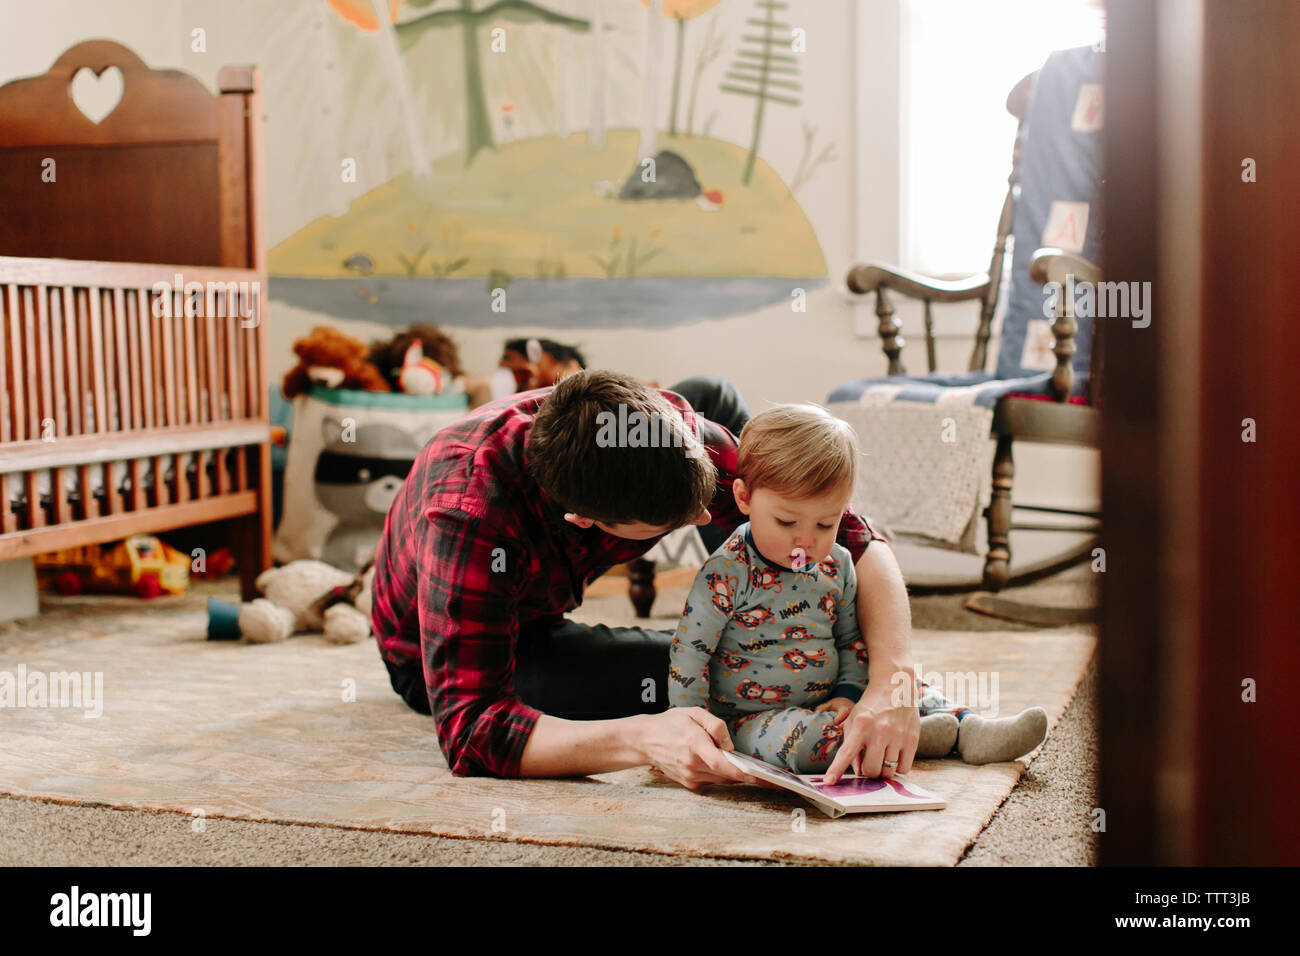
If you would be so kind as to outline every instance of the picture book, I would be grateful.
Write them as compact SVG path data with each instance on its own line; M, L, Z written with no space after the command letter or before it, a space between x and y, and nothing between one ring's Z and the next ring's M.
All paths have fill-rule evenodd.
M833 785L825 785L823 775L797 775L753 757L732 751L724 753L732 763L745 772L803 796L832 818L852 813L939 809L946 806L946 800L909 781L889 778L870 778L847 774Z

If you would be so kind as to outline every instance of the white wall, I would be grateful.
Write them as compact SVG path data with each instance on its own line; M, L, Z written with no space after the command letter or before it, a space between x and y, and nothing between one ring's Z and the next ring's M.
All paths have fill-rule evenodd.
M784 303L747 315L665 330L586 330L554 337L580 342L593 365L610 366L667 384L691 374L712 373L732 378L755 409L770 401L823 400L832 387L851 378L886 373L870 305L854 307L842 290L843 276L855 261L898 261L899 241L900 0L800 0L792 5L791 18L809 31L809 63L802 71L804 112L828 132L838 131L840 160L812 182L799 198L817 231L828 265L832 285L809 294L807 313L797 314ZM326 7L324 0L50 0L38 3L5 0L0 5L8 29L0 34L0 81L45 72L63 50L84 38L109 37L132 47L151 67L185 69L215 90L217 71L225 63L253 61L269 72L295 66L281 60L273 37L282 34L295 3L306 17ZM1029 446L1017 455L1017 491L1032 500L1090 501L1096 498L1096 456L1090 452ZM272 376L292 365L291 342L317 322L333 320L275 303L269 314ZM938 346L940 368L964 369L976 317L972 307L935 308L942 336ZM486 368L495 362L502 340L512 334L547 333L550 329L453 329L469 367ZM904 354L910 371L925 369L919 307L900 299L895 302L908 346ZM276 119L285 106L268 97L267 166L270 187L287 178L275 172L291 147ZM794 169L800 145L787 122L785 135L767 133L760 154L785 176ZM390 334L390 328L338 322L344 328L367 337ZM190 52L191 32L196 26L207 30L207 53ZM275 230L283 234L282 213L276 212ZM614 113L610 125L627 125Z

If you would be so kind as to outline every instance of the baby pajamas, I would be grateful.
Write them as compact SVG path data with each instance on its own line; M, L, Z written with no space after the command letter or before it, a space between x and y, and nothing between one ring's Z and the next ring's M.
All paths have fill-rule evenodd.
M837 542L826 560L796 572L769 562L756 548L746 522L709 558L697 576L671 647L668 697L673 706L700 706L726 721L735 749L796 773L820 773L829 767L842 739L843 725L833 725L834 711L816 712L811 709L835 696L858 701L867 683L867 647L858 627L856 574L850 552ZM961 719L969 709L956 707L937 690L917 680L920 714L949 711Z

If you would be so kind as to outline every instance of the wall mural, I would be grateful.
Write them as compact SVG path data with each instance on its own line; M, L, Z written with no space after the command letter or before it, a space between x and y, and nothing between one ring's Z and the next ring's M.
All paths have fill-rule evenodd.
M402 121L402 171L349 201L345 211L310 221L269 250L273 298L328 315L405 325L418 315L448 326L661 327L751 312L825 283L828 268L816 235L796 196L821 168L838 160L834 143L820 142L817 129L801 119L801 73L814 60L800 56L786 3L773 0L726 0L745 8L742 28L727 36L720 0L594 0L580 6L584 16L526 0L386 0L321 0L328 3L330 27L370 36L367 43L339 45L337 89L347 97L346 77L382 71ZM799 138L802 156L789 183L762 159L765 137ZM734 143L709 134L721 110L745 119L747 141ZM640 128L606 124L607 112L636 116L625 78L640 73ZM548 134L534 105L547 97L568 122ZM576 102L557 78L565 68L582 70L584 102ZM607 80L615 68L624 78L620 94ZM507 71L504 84L489 72Z

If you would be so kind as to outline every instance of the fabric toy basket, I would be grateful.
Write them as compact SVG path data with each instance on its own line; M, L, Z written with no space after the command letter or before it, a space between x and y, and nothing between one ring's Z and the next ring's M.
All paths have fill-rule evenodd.
M436 431L462 418L470 408L465 393L426 396L315 387L293 400L293 419L284 474L284 509L273 543L273 556L281 563L311 557L351 572L363 566L372 557L384 527L387 512L419 452Z

